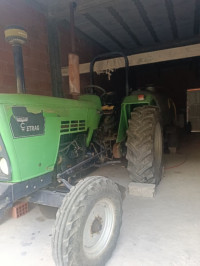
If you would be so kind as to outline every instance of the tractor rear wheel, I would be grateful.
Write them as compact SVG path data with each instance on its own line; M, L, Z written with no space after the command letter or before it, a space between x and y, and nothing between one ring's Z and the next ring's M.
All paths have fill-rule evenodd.
M145 106L141 107L135 108L131 115L129 122L129 127L127 131L127 153L126 157L128 161L128 169L131 180L135 182L144 183L150 183L158 185L160 181L162 174L162 164L163 146L162 131L160 123L159 112L158 108L149 106Z
M57 217L53 234L52 243L53 255L56 265L61 266L67 265L90 266L97 266L104 265L111 255L116 245L120 230L122 214L121 200L121 196L117 186L110 180L104 177L96 176L83 179L74 187L70 191L65 197L61 206L57 213Z

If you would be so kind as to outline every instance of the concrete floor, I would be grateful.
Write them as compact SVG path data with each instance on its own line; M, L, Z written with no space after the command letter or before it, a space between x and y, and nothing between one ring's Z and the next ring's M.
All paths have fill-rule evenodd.
M117 246L107 266L196 266L200 265L200 160L200 135L196 134L191 134L188 138L187 136L176 154L165 155L165 174L157 190L154 198L148 198L134 197L127 194L123 202L123 221L120 235ZM15 265L16 266L52 266L54 265L51 255L51 229L55 220L45 218L41 213L37 205L29 213L24 216L17 219L8 218L0 225L0 265L5 266ZM126 169L121 165L111 165L97 170L94 174L98 174L113 178L117 182L125 188L127 188L129 181Z

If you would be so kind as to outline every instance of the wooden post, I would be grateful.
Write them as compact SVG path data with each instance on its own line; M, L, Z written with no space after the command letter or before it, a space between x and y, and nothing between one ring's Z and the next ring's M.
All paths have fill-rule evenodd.
M79 56L75 54L70 53L68 56L69 68L68 66L69 74L69 83L70 93L74 99L75 98L80 94L80 82L79 65Z
M72 98L77 98L77 97L80 93L80 82L79 63L79 56L75 54L76 48L75 42L75 38L74 27L75 29L74 22L74 11L76 7L76 3L74 2L70 2L70 33L71 45L71 49L72 53L69 53L68 57L68 61L69 67L68 65L69 73L69 88Z

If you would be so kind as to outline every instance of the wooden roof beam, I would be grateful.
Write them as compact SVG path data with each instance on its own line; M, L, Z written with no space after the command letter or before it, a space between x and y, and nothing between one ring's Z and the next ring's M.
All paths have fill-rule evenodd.
M194 45L190 45L179 47L173 48L148 52L137 54L135 54L128 56L129 64L129 66L135 66L148 64L168 61L188 58L200 56L200 44L192 44ZM122 58L113 58L115 59L111 59L99 61L96 62L94 68L95 71L98 72L109 69L116 69L123 68L124 66L124 59ZM80 74L90 73L90 63L79 64L80 72ZM62 76L68 76L68 67L63 67L62 70Z

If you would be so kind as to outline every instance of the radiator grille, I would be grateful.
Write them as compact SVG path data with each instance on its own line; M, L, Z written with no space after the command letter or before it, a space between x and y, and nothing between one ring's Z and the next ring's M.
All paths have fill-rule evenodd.
M76 132L85 131L86 129L86 125L85 120L72 120L70 121L62 121L61 124L61 128L60 132L63 133Z

